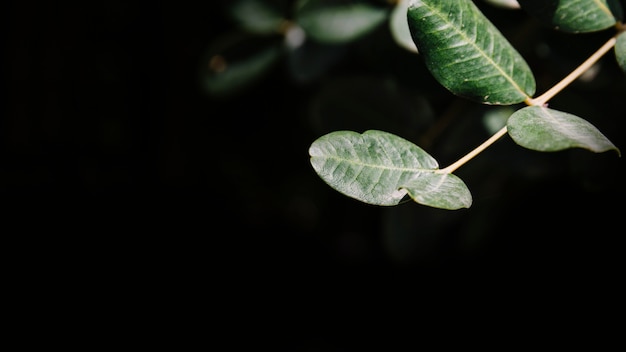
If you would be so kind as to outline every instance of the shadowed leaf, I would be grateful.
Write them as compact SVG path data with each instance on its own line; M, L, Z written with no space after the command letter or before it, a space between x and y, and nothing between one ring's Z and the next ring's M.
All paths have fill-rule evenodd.
M238 0L232 2L229 8L229 13L241 27L253 33L262 34L267 34L276 33L284 19L285 10L275 5L270 3L266 0Z
M561 31L574 33L581 32L590 32L602 30L615 25L617 19L622 19L622 8L619 0L518 0L521 8L544 24Z
M616 43L614 49L615 56L618 64L624 73L626 73L626 32L621 32L617 37Z

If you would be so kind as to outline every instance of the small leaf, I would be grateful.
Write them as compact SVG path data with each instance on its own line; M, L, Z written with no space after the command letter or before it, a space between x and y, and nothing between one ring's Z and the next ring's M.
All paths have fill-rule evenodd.
M529 106L516 111L509 119L507 123L508 133L516 143L529 149L548 152L558 151L571 148L583 148L597 153L614 150L620 155L620 151L595 127L587 121L574 115L556 110L537 106Z
M390 31L396 43L407 50L416 53L418 52L416 45L411 36L407 19L407 11L410 0L400 0L392 11L389 23L390 27Z
M433 207L451 210L470 207L472 200L471 195L465 184L457 177L451 174L437 173L438 167L437 161L419 147L404 139L389 133L370 129L362 134L350 131L336 131L318 138L310 147L309 151L311 164L320 177L333 188L343 194L366 203L385 206L397 205L407 194L418 203Z
M241 27L252 33L263 34L267 34L276 33L284 20L283 9L279 9L275 6L271 6L267 1L255 0L237 0L230 4L229 10L230 14Z
M409 26L413 39L429 70L439 83L455 94L472 100L487 104L508 105L519 103L532 96L535 91L535 80L529 67L522 57L500 32L480 11L470 0L449 1L431 0L412 0L407 13Z
M625 74L626 72L626 32L621 32L616 39L616 43L614 49L616 59L619 66Z
M387 19L388 13L387 8L371 6L366 3L352 2L342 2L334 0L300 0L297 4L295 14L295 20L298 25L302 27L308 36L320 42L338 44L348 42L356 39L370 32Z
M603 30L615 25L616 21L622 17L622 8L619 0L518 0L520 7L532 16L536 18L542 23L561 31L574 33L583 32L590 32Z
M214 47L205 54L205 59L201 68L201 73L205 89L212 95L222 97L232 96L248 88L262 78L283 55L282 42L277 38L263 38L232 36L224 36L214 43Z

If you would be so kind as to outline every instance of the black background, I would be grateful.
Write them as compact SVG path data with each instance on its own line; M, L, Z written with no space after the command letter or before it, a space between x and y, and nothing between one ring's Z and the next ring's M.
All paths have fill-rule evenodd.
M167 291L176 289L178 299L188 296L218 307L237 300L231 316L259 311L251 326L258 327L278 307L292 313L279 316L288 322L314 316L336 327L343 323L316 310L333 304L352 307L364 296L378 304L392 304L388 297L377 301L374 292L396 295L444 292L455 303L486 287L501 287L486 296L504 300L513 293L561 304L558 297L592 289L598 309L610 309L621 292L624 195L624 161L613 153L598 154L577 150L544 155L517 147L505 138L458 172L475 196L473 208L450 212L409 203L393 208L373 207L348 198L327 187L309 165L308 146L320 135L307 116L307 106L318 85L294 83L284 67L277 67L259 83L232 99L214 99L202 89L200 73L211 41L236 28L216 2L109 2L73 4L12 2L3 6L2 111L0 130L0 190L3 204L4 236L18 240L17 251L42 263L34 265L40 279L54 273L70 281L100 278L111 284L137 288L144 284ZM625 148L623 116L624 80L615 64L607 64L616 91L573 86L571 100L584 95L595 113L589 119L621 149ZM558 69L561 61L530 61L538 76L539 93L592 52L591 48ZM388 227L416 216L414 237L406 238L408 251L388 249ZM533 178L497 168L514 158L531 158L532 167L550 166L552 171ZM302 349L320 343L315 334L302 333L280 341ZM448 92L436 89L435 116L454 99ZM328 75L358 72L372 67L339 63ZM553 34L552 40L571 50L577 42L571 35ZM603 34L588 35L590 48L604 42ZM494 192L481 186L487 176L498 186ZM395 309L414 304L413 299L403 298ZM525 14L501 16L501 24ZM479 135L467 142L476 145L486 138ZM320 349L343 346L326 342ZM454 150L456 158L470 149ZM283 321L277 328L286 329L291 323ZM545 296L553 288L560 293ZM491 149L509 152L504 156Z

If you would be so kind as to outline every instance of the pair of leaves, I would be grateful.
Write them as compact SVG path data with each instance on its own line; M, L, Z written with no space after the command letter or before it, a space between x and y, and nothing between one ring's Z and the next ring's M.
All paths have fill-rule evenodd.
M523 58L498 30L470 0L457 1L411 0L407 5L407 18L411 36L428 69L439 82L454 94L485 104L510 105L530 100L535 91L535 80L532 72ZM337 131L321 137L312 144L309 151L313 168L322 179L337 191L366 203L382 205L396 205L406 196L423 205L450 210L470 207L472 202L468 188L457 176L439 170L436 160L419 147L397 136L379 131L367 131L362 134L349 131ZM590 123L574 115L544 107L531 106L515 112L507 121L507 131L516 143L527 148L540 151L554 151L577 147L599 152L618 149ZM607 3L602 1L586 2L597 5L585 8L586 13L597 13ZM561 1L556 10L564 11L567 6L574 5L580 1ZM569 23L577 27L595 21L573 19ZM584 27L585 32L591 27Z

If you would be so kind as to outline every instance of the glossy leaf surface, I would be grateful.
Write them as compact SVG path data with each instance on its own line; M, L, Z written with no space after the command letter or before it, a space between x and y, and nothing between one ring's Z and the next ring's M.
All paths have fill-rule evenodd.
M301 0L296 5L295 16L295 20L304 30L308 36L320 42L338 44L348 42L357 39L373 30L387 19L388 13L387 9L382 7L378 7L362 2L342 2L334 0Z
M408 8L408 22L412 37L429 70L439 83L455 94L472 100L487 104L507 105L519 103L535 94L536 84L532 72L523 58L501 33L480 11L471 0L448 1L432 0L412 0Z
M319 176L331 187L343 194L366 203L386 206L397 205L407 194L418 203L432 207L452 210L470 207L472 200L471 195L465 184L457 177L451 174L437 173L438 167L436 160L423 150L409 141L389 133L370 129L362 134L350 131L336 131L318 138L310 147L309 151L311 164Z
M590 32L602 30L615 25L617 19L622 18L622 8L619 0L518 0L520 7L546 25L561 31L574 33L581 32Z
M507 123L508 133L517 144L532 150L550 152L573 148L583 148L597 153L614 150L619 154L620 150L592 124L581 118L571 114L548 108L536 106L530 106L521 109L512 114Z

